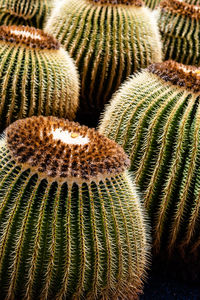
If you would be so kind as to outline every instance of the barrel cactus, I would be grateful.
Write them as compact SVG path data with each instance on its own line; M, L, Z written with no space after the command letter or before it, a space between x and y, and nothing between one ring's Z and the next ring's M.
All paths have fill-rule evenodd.
M200 213L200 137L200 69L193 66L188 66L172 61L168 61L161 63L153 64L139 74L129 79L114 96L110 106L108 106L99 128L100 132L119 143L131 157L131 169L135 175L137 183L144 192L145 205L150 215L154 229L153 243L155 252L159 253L161 249L168 249L168 254L183 249L183 254L189 251L198 252L200 244L199 219Z
M45 31L54 35L75 60L81 76L81 98L80 102L81 112L88 113L92 115L98 115L104 105L110 98L112 94L118 87L123 80L132 73L147 66L151 63L161 61L161 48L160 37L157 24L148 8L144 7L141 0L118 0L114 1L110 0L64 0L54 9L45 27Z
M122 148L94 130L70 121L53 117L34 116L14 122L6 130L0 141L0 284L0 295L9 299L109 299L136 299L141 288L148 259L149 241L146 222L137 192L126 170L129 160Z
M60 47L59 43L52 37L40 30L32 27L16 26L0 26L0 131L12 122L18 119L34 115L55 115L72 119L74 118L78 107L79 85L78 73L72 60L66 51Z
M198 5L192 4L194 1L191 1L191 4L181 1L177 0L163 0L160 4L160 9L159 26L161 33L164 46L163 49L163 54L166 59L172 59L176 61L184 64L200 66L200 34L199 36L200 28L200 6ZM199 5L198 1L196 1Z
M0 0L0 25L24 25L33 26L38 28L42 28L43 26L44 21L46 18L47 14L49 14L52 7L53 0L18 0Z

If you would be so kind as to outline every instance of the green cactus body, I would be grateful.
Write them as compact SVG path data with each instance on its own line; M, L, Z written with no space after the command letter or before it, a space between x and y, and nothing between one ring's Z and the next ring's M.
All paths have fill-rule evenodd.
M43 27L43 24L46 17L50 12L52 5L53 0L19 0L21 1L15 0L0 0L0 25L25 25L41 28Z
M176 61L184 64L200 66L200 34L199 36L200 29L200 6L191 4L177 0L165 0L160 3L161 10L160 12L159 23L159 27L161 32L163 44L163 54L166 59L172 59Z
M120 299L136 299L141 289L147 263L149 245L146 222L136 190L126 170L129 163L128 159L122 148L94 130L67 120L40 116L16 121L7 128L0 144L0 286L0 298L13 299Z
M34 115L56 115L62 117L74 118L78 107L79 87L79 82L77 70L72 60L64 49L60 48L59 43L52 37L40 30L32 27L16 26L1 26L0 29L0 130L2 130L8 125L15 120Z
M147 8L142 6L141 0L119 1L68 0L64 1L53 10L45 28L45 30L55 36L67 50L75 60L81 76L81 96L80 107L84 113L98 114L122 81L128 76L139 69L145 67L151 63L161 61L161 47L160 38L156 22Z
M161 247L168 249L168 253L180 248L186 251L199 251L200 241L199 225L200 193L199 175L200 159L200 70L195 67L182 65L173 61L168 61L158 64L154 64L126 82L116 94L107 109L100 125L100 132L121 145L130 157L131 161L131 169L135 174L136 182L144 193L145 205L149 212L154 230L154 249L158 252Z

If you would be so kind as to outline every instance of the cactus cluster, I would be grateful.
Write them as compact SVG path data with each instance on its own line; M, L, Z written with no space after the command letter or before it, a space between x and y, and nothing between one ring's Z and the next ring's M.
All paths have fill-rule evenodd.
M188 66L172 61L168 61L161 63L153 64L149 67L127 81L113 98L111 104L107 108L99 129L103 134L119 143L131 158L131 170L135 173L136 182L144 193L144 201L152 220L154 247L155 251L168 249L168 254L178 250L198 252L200 244L199 219L200 207L200 131L200 70L194 66Z
M115 1L107 0L65 0L53 10L51 15L45 27L45 30L56 37L59 41L75 60L81 76L81 94L80 107L85 113L98 114L102 109L104 105L119 86L124 79L132 73L147 66L152 63L161 61L161 46L160 37L156 22L148 9L144 7L141 0L119 0Z
M53 0L0 0L0 25L20 25L33 26L38 28L42 28L47 15L49 14L52 7L52 4Z
M43 299L135 299L140 291L148 259L149 238L148 238L146 221L137 192L126 170L129 164L129 160L121 147L94 130L67 120L40 116L16 121L7 128L0 142L0 295L0 299Z
M18 119L34 115L54 115L62 117L74 118L78 107L79 85L78 73L72 60L67 53L54 38L48 35L41 30L26 26L0 26L0 129L1 131L12 122Z
M163 54L165 59L172 59L178 62L189 65L194 65L199 66L200 64L200 6L192 3L196 3L191 0L191 4L180 0L163 0L160 4L160 8L159 27L161 32L163 44ZM198 5L200 1L196 1Z

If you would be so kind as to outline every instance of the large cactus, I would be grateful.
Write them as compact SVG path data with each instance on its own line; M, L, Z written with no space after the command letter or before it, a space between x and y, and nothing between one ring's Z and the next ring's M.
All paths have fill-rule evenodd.
M47 14L49 14L52 7L53 0L0 0L0 25L24 25L33 26L38 28L42 28L43 26L44 21L46 18Z
M200 66L200 6L181 1L177 0L163 0L160 4L161 11L160 9L159 27L161 32L163 44L163 54L165 59L172 59L178 62L185 64L189 64L193 65ZM200 2L196 1L199 5ZM190 1L192 3L195 1Z
M17 119L34 115L55 115L72 119L74 118L78 106L79 86L78 75L74 63L65 50L61 48L58 42L52 37L40 30L32 27L16 26L0 26L0 129L1 131L9 124Z
M200 70L192 66L187 66L171 61L158 64L154 64L136 76L129 79L114 96L110 106L108 106L100 126L100 132L119 143L131 157L131 170L135 173L136 181L144 192L145 204L151 217L154 230L154 249L158 251L163 245L163 249L168 248L168 253L180 247L184 250L199 251L200 241L199 223L200 205L200 175L199 171L200 161Z
M160 38L156 22L148 9L142 5L142 1L138 0L126 0L108 1L102 0L98 1L94 0L65 0L53 10L45 28L45 30L55 36L64 46L75 60L80 72L82 85L80 106L82 111L93 114L98 114L105 104L110 98L112 94L118 87L123 80L132 73L147 66L151 63L161 61L161 47Z
M0 298L13 299L120 299L135 299L141 290L142 282L148 260L148 252L149 244L145 219L137 193L126 170L129 163L128 159L122 148L94 130L67 120L41 116L19 120L9 126L0 141Z

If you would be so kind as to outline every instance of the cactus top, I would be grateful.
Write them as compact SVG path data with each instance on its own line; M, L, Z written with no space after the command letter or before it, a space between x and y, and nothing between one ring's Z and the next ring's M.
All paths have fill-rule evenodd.
M53 49L57 50L61 47L60 46L59 42L53 37L43 32L42 30L27 26L6 26L2 25L4 26L0 26L0 41L6 42L14 44L19 44L24 45L30 48L34 48L45 49L53 50Z
M195 93L199 93L200 91L200 68L193 66L186 65L170 60L167 61L153 64L148 67L149 72L150 72L156 75L162 79L167 82L171 82L174 85L188 89Z
M55 177L59 180L75 181L99 180L108 176L112 176L125 171L129 164L129 160L123 149L113 141L110 140L96 131L85 126L82 126L77 123L54 117L44 117L40 116L19 120L10 125L6 130L6 143L11 155L16 162L26 167L32 168L38 172L44 173L40 175L50 180Z
M181 0L164 0L160 3L160 7L165 10L170 11L175 14L177 14L190 17L193 18L199 19L200 17L200 6L198 5L194 5L186 3L188 2L184 2Z
M88 0L91 2L96 4L107 5L114 5L112 6L119 5L131 5L139 7L141 7L143 4L142 0Z

